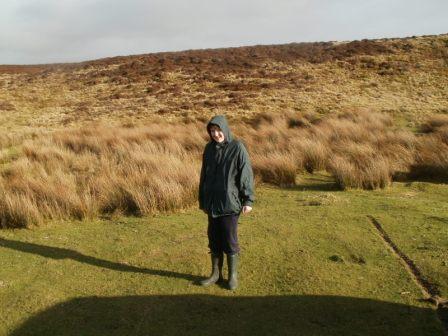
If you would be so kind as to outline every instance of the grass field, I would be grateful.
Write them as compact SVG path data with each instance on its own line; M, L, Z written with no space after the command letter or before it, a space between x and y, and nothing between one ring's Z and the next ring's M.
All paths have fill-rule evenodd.
M421 300L424 295L403 264L387 247L367 216L372 216L379 220L393 240L416 264L427 278L438 287L442 296L448 296L448 186L429 182L395 183L390 188L374 191L351 190L338 192L328 175L301 175L294 188L284 189L262 185L257 190L257 201L253 213L240 219L241 266L240 271L240 286L234 293L218 285L205 289L194 284L209 272L205 216L193 207L180 213L145 217L123 217L61 225L55 222L33 229L0 231L0 303L0 335L213 335L217 334L306 335L444 335L444 330L433 305Z

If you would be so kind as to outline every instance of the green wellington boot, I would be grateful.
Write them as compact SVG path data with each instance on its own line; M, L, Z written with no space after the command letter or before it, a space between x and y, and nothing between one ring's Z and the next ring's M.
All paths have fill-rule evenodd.
M233 254L235 255L227 255L227 260L229 275L228 285L230 290L235 290L238 286L238 276L237 272L238 262L238 254Z
M200 281L200 285L203 286L208 286L223 281L222 271L223 261L223 254L213 254L212 252L211 257L212 267L212 271L210 277Z
M222 271L223 267L224 258L224 254L222 252L219 256L219 261L218 265L219 269L219 277L217 283L224 283L224 279Z

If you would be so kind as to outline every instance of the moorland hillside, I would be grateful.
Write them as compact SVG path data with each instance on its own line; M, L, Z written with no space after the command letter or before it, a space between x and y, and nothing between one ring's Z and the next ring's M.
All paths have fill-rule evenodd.
M448 35L342 42L298 43L278 45L181 51L108 58L78 63L19 66L9 65L0 66L0 127L11 132L41 128L56 128L99 120L110 122L144 122L161 116L164 120L205 119L212 114L221 113L236 117L251 117L259 113L309 112L324 115L359 108L388 113L403 126L413 128L429 115L436 113L448 113Z

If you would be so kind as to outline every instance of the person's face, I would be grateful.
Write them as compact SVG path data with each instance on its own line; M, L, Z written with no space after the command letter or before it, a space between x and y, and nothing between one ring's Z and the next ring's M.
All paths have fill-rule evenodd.
M211 136L215 142L219 143L223 142L225 138L224 134L221 129L217 126L215 125L213 125L209 128Z

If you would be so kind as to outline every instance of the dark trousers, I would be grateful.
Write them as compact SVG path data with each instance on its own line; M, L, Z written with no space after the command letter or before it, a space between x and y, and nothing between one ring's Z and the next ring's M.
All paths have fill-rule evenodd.
M230 215L222 216L214 218L210 215L208 217L208 232L209 246L211 253L216 254L224 253L232 255L237 253L240 251L238 241L237 230L239 214L234 214Z

